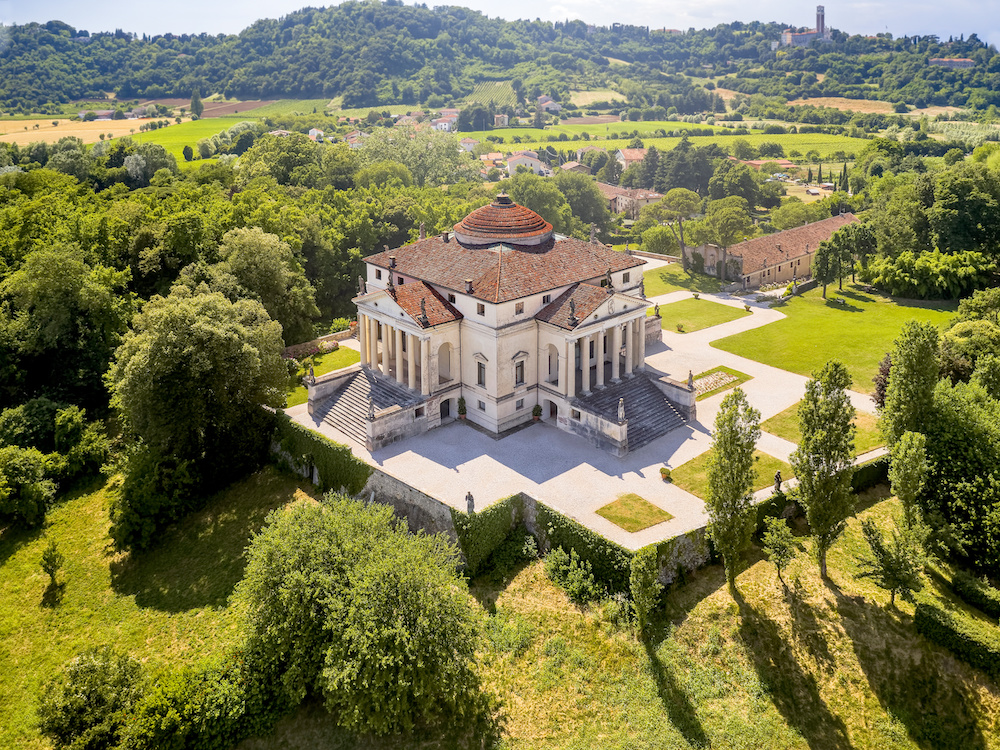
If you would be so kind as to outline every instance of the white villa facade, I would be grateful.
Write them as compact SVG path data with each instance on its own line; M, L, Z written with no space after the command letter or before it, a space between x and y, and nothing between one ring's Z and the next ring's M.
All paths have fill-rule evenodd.
M659 318L648 318L642 287L642 259L590 242L559 235L541 217L500 194L493 203L473 212L448 232L368 257L361 292L353 301L357 304L361 363L353 369L319 378L310 386L310 413L326 412L326 419L373 450L458 417L460 397L465 403L468 421L491 433L500 435L533 420L533 410L563 429L583 435L599 446L622 456L629 450L629 431L646 442L681 424L693 412L693 391L685 385L644 376L648 322L659 336ZM359 409L358 400L367 394L367 408ZM358 411L366 412L363 425L358 426Z

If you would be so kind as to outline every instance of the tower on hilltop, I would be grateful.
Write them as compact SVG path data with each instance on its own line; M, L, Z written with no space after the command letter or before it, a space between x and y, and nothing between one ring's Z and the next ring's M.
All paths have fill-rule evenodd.
M825 9L823 5L818 5L816 9L816 32L819 37L825 36Z

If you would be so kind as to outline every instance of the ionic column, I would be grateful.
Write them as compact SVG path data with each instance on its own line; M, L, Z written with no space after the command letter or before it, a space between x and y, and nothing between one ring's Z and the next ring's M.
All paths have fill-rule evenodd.
M566 353L564 371L566 375L564 379L566 399L572 399L575 395L575 340L568 340L565 345Z
M646 321L645 317L637 320L638 328L637 348L638 350L636 368L639 371L643 371L645 367L644 363L645 359L646 341L645 329Z
M368 341L368 324L366 314L358 313L358 324L357 331L359 339L360 364L363 366L368 365L369 360Z
M382 357L382 373L387 379L390 378L390 367L391 359L390 344L392 328L386 324L382 324L382 342L383 346Z
M625 377L632 377L633 367L634 332L633 321L629 321L625 327Z
M612 354L611 358L612 366L612 372L611 383L620 383L620 372L619 359L622 343L622 327L620 323L616 323L612 331Z
M596 345L597 365L596 388L603 388L605 384L604 366L605 358L604 347L605 331L603 330L596 333Z
M411 334L407 334L407 352L408 388L411 390L416 390L416 359L419 343L419 341L415 335Z
M369 358L370 367L374 370L378 370L378 322L374 317L368 316L369 332L368 336L370 349Z
M426 396L430 395L431 390L430 375L430 341L429 340L421 340L420 344L421 358L421 393Z
M403 353L402 349L403 333L400 328L395 328L395 335L394 348L395 356L396 378L396 382L400 384L404 384L403 365Z
M590 367L591 363L590 348L590 343L592 339L592 335L588 335L580 339L581 351L581 370L582 374L581 391L581 395L590 395Z

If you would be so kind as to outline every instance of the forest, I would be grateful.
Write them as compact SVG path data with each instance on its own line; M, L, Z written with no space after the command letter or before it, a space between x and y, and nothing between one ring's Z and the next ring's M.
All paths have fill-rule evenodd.
M456 6L404 5L400 0L352 2L322 9L307 8L277 19L260 20L236 35L183 34L137 37L120 29L112 33L81 31L56 20L4 28L6 43L0 52L0 104L11 112L46 111L76 100L102 98L111 91L119 98L189 97L196 90L247 99L341 97L345 107L403 104L442 105L467 98L479 83L511 80L520 99L530 101L544 93L562 102L571 90L612 87L632 106L683 106L683 100L712 98L716 85L742 93L795 98L839 96L861 99L872 98L914 106L951 105L987 112L1000 103L1000 57L974 34L945 42L935 37L850 36L834 31L832 43L805 48L770 48L786 26L774 23L735 23L674 35L638 26L589 27L585 22L508 21ZM968 57L976 62L974 68L957 70L927 65L932 57ZM717 79L705 91L704 77Z

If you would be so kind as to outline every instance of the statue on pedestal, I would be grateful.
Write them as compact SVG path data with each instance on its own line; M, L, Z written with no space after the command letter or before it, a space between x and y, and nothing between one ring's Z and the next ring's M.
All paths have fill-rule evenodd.
M619 424L624 424L626 420L625 415L624 399L620 397L618 404L618 420Z
M475 513L475 502L473 496L471 492L467 492L466 498L467 506L467 512L470 516Z
M689 370L688 381L688 388L692 390L694 389L694 379L693 374L691 370Z

